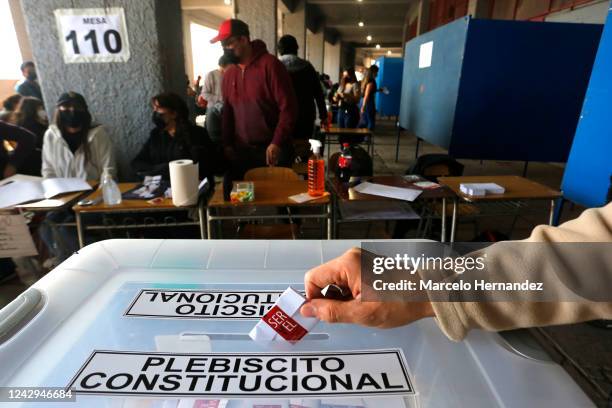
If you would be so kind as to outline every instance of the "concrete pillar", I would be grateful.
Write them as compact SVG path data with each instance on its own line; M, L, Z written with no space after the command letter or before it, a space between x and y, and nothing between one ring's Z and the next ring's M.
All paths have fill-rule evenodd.
M124 179L129 179L132 174L129 163L149 137L152 111L150 101L151 97L163 91L172 91L184 96L186 91L180 0L113 0L112 6L124 8L131 57L125 62L101 63L64 63L60 40L54 14L54 9L75 8L74 0L22 0L22 7L31 43L37 45L32 49L49 117L54 113L55 103L61 93L72 90L84 95L96 122L105 126L112 138L117 155L120 175ZM77 8L102 8L108 2L100 0L80 0Z
M469 0L468 7L468 15L470 15L474 18L490 18L492 13L492 9L491 8L492 4L491 0Z
M321 26L318 32L314 33L309 30L307 32L307 39L306 58L314 67L318 72L322 72L324 67L324 28Z
M430 0L419 0L418 6L417 29L417 36L425 33L429 30L430 10L431 6L430 4Z
M251 39L259 39L265 42L268 50L271 54L276 54L277 32L277 0L234 0L236 16L238 19L242 20L248 24L251 36Z
M333 83L339 82L340 67L340 63L341 45L339 41L334 44L332 44L326 41L324 44L324 68L323 72L328 75Z
M12 18L19 46L23 61L33 59L31 46L27 32L23 15L19 0L9 0L9 5Z
M305 0L298 0L294 2L295 6L293 11L283 12L282 27L282 35L293 35L297 40L299 49L298 52L298 56L305 59L306 51L306 7Z

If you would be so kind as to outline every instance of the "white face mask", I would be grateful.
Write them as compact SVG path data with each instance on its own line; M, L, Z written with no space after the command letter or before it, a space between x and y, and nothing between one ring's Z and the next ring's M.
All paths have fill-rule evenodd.
M46 112L44 109L39 109L37 112L38 118L43 121L47 121L48 119Z

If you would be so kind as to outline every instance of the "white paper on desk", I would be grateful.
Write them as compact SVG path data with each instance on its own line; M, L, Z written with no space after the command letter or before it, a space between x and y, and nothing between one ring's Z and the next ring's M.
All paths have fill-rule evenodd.
M0 186L0 208L6 208L13 207L16 205L27 202L44 199L44 192L41 183L37 181L13 181L13 182Z
M328 194L327 192L324 194L320 196L313 196L309 195L306 191L306 193L302 193L290 196L289 199L295 202L300 204L306 202L322 198L327 196Z
M360 193L380 196L397 199L413 202L422 192L421 190L383 185L381 184L366 182L364 182L353 188L354 190Z
M44 198L51 198L56 196L60 194L92 190L92 187L85 181L81 179L77 178L50 178L42 180L42 186L44 190Z
M38 254L27 226L25 218L21 215L0 215L0 258L5 258L27 256L35 256Z
M66 204L66 202L62 200L58 199L44 199L44 200L18 205L18 208L28 209L29 208L55 208L60 207Z
M38 176L33 176L21 174L16 174L12 176L4 179L0 181L0 186L16 181L27 181L42 182L42 177Z

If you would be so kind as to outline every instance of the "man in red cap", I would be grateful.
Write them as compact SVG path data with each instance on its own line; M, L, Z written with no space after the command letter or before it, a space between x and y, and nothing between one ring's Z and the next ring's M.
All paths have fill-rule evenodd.
M242 179L248 169L265 166L283 166L290 167L293 161L292 135L297 118L297 103L289 74L283 64L267 51L265 43L260 40L251 41L248 25L241 20L231 19L221 23L218 34L210 43L221 42L224 49L224 55L234 64L224 72L222 91L224 100L223 113L223 142L226 156L230 162L230 177L234 180Z

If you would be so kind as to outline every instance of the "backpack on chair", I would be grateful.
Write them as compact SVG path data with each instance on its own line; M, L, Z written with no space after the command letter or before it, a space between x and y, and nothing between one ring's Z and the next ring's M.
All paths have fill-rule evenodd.
M445 154L427 154L419 157L413 165L406 172L407 175L412 174L420 175L431 181L436 182L438 177L450 176L453 177L463 175L464 166L456 160Z

